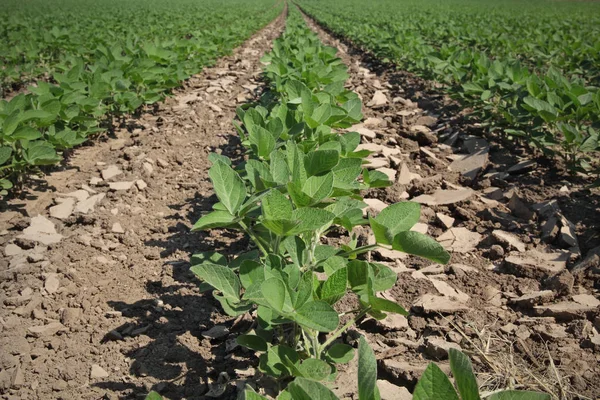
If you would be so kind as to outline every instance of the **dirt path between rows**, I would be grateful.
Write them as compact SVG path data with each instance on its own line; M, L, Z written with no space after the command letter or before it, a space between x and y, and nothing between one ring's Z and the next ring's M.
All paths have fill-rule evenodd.
M198 251L219 250L228 253L245 246L235 238L190 233L190 227L214 201L207 173L209 152L223 152L231 157L240 156L239 140L232 124L236 107L259 95L260 58L284 29L285 13L226 57L192 78L154 113L141 116L136 129L118 131L116 139L79 149L71 159L67 169L47 176L48 192L34 192L26 201L15 201L2 213L0 241L5 255L0 264L0 274L3 305L0 317L0 391L3 399L92 399L141 398L153 388L173 399L198 399L211 390L216 395L223 389L208 382L223 381L222 371L233 374L230 349L223 343L212 344L202 333L225 319L212 302L199 293L196 281L188 269L190 255ZM235 388L230 384L225 388L235 394Z

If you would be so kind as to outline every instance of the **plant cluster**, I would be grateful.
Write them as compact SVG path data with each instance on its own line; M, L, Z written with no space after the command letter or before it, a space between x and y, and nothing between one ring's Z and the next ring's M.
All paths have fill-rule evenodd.
M47 76L28 88L28 92L19 94L8 100L0 100L0 196L14 184L20 184L29 172L40 166L54 164L62 160L61 152L83 143L91 135L102 131L101 124L135 111L141 107L161 100L184 80L229 51L281 12L282 6L270 0L220 2L200 5L183 0L165 6L158 2L155 8L133 1L124 3L107 0L92 3L63 0L63 6L69 6L70 12L63 14L62 8L40 3L38 11L33 12L29 2L26 10L21 10L17 2L9 2L0 14L8 12L7 18L0 18L0 59L3 63L0 73L0 86L6 88L12 83Z
M305 11L336 33L345 36L387 61L392 61L402 68L445 84L452 94L466 105L474 108L478 117L492 130L542 150L545 154L562 156L575 171L598 172L599 131L600 127L600 42L596 39L600 34L597 4L565 3L548 7L546 2L516 3L507 0L494 5L466 0L456 0L442 4L434 1L383 1L368 7L356 0L335 0L334 4L312 0L300 0L300 4Z
M193 255L191 269L203 282L204 289L211 290L227 314L234 316L249 312L256 314L253 330L237 337L238 343L259 353L259 371L278 379L282 389L278 399L333 399L334 395L324 384L336 378L336 364L348 362L354 357L354 349L340 340L343 333L366 314L378 319L386 318L386 313L408 314L397 304L376 294L394 287L398 275L384 264L366 261L361 255L381 245L446 264L451 256L433 239L411 229L420 217L420 205L412 202L392 204L376 216L363 217L363 211L368 206L362 201L361 190L392 185L385 174L364 168L369 151L357 150L361 136L357 132L337 133L336 128L348 128L362 119L361 101L355 93L343 88L347 77L346 66L335 56L336 49L322 45L314 33L308 29L297 10L292 8L284 35L275 41L273 50L261 60L265 63L265 76L272 89L257 104L237 109L241 125L237 126L242 144L247 150L247 160L235 166L225 155L210 154L212 167L208 170L218 201L211 212L201 217L192 229L228 228L245 232L256 248L229 260L216 252ZM359 359L373 357L373 362L360 374L360 399L376 399L376 367L374 357L366 354L371 350L359 349ZM352 231L357 226L370 225L377 244L361 245ZM356 305L354 309L341 312L335 306L343 297L352 296ZM323 244L328 235L339 239L339 245ZM258 394L247 392L247 398L258 399Z

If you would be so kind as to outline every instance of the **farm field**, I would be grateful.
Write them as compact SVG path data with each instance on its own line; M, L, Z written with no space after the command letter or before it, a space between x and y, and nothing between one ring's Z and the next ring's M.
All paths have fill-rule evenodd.
M0 51L5 101L0 111L1 148L10 148L11 166L0 170L19 187L7 188L0 203L0 348L0 397L64 399L391 399L479 399L502 400L595 399L600 391L600 213L594 143L598 74L594 39L581 31L595 16L593 3L500 2L488 6L463 0L446 3L383 0L369 5L349 0L252 1L82 2L62 1L33 10L25 3L9 3L15 20L0 21L0 34L12 41ZM38 141L56 154L51 163L27 164ZM52 136L66 126L82 140L61 148ZM91 104L77 117L68 121L66 109ZM579 142L567 147L566 124ZM509 102L514 120L503 119L501 111ZM515 18L516 11L530 17L527 24ZM104 86L103 101L91 94ZM136 80L149 72L156 80ZM567 47L564 38L579 39Z
M9 0L2 5L0 27L0 93L9 95L0 104L0 190L21 185L26 176L41 166L56 164L62 160L62 153L111 128L113 123L119 123L124 115L164 99L165 95L187 78L229 51L281 12L282 4L269 1L235 2L209 2L179 1L170 3L146 1L89 1L33 2L25 4L19 1ZM24 91L28 84L36 82Z
M397 64L399 68L447 85L449 91L467 106L474 108L474 112L489 129L512 140L520 140L547 153L555 153L563 157L572 168L590 170L597 168L600 107L600 39L600 5L596 3L530 1L524 2L505 0L492 4L480 1L458 0L441 3L437 1L378 1L370 5L354 0L342 0L332 3L310 0L303 0L298 3L311 15L333 32L343 36L384 60Z

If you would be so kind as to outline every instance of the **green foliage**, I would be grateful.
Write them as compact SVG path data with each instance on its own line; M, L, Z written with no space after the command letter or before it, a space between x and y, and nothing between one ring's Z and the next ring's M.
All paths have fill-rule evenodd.
M413 400L480 400L479 388L473 372L471 363L468 357L463 353L455 349L449 349L450 367L454 378L458 393L450 380L438 366L433 363L430 364L424 372L415 389L413 395ZM509 390L505 390L493 394L487 398L491 400L550 400L550 395L537 392Z
M352 42L369 50L385 61L390 61L425 78L443 83L450 93L469 107L490 131L499 132L509 139L519 140L549 156L558 155L564 158L574 171L600 172L598 162L600 118L600 44L596 38L600 35L600 7L593 3L561 2L548 7L545 1L535 0L524 3L505 0L492 4L467 0L454 0L442 3L431 0L384 0L373 4L355 0L298 0L301 8L335 33L349 38Z
M184 80L229 51L281 12L282 4L275 6L274 0L255 0L248 2L236 0L199 2L187 0L168 2L132 0L124 2L114 0L90 1L63 0L50 4L37 0L25 7L16 0L4 1L0 15L0 97L14 86L18 88L36 82L26 92L0 101L0 196L4 196L13 184L21 186L25 177L42 166L56 164L62 160L62 152L81 144L127 114L134 113L142 107L162 100ZM223 214L216 214L214 218L223 222Z
M435 240L407 235L420 217L419 204L407 202L390 206L372 220L363 217L362 190L391 185L387 177L363 170L362 164L368 152L355 152L361 137L355 132L339 135L333 129L350 127L362 120L361 103L356 94L343 88L347 76L346 68L335 55L335 49L322 45L314 33L306 27L297 9L292 8L285 32L274 44L272 51L263 57L265 75L271 90L256 104L239 108L237 114L241 124L238 128L248 158L243 165L235 166L224 156L212 155L209 175L219 202L193 226L195 230L220 227L239 230L247 234L259 251L239 261L229 262L214 252L192 256L192 270L212 291L226 313L234 316L256 307L257 325L238 338L238 343L259 353L259 370L289 384L278 398L291 399L336 398L325 385L336 377L335 364L349 362L354 356L354 349L337 341L346 330L367 313L382 319L388 313L408 314L403 307L376 294L395 285L397 276L388 266L356 259L359 255L377 247L398 248L445 264L450 257ZM377 400L375 355L363 339L359 348L360 388L361 400ZM371 223L377 232L378 245L358 247L352 228ZM350 320L340 327L340 316L334 307L345 295L358 297L359 309L350 312ZM347 243L338 246L322 245L322 239L335 229L348 232Z

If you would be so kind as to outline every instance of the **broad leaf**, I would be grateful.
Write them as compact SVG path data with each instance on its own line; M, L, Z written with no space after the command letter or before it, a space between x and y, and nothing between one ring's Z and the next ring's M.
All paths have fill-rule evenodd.
M214 264L204 263L205 264L195 265L189 269L200 278L208 283L216 289L223 293L224 296L236 301L239 300L239 295L241 287L239 280L235 273L226 266Z
M330 305L323 301L308 301L296 310L296 314L293 315L297 323L306 328L316 330L320 332L330 332L336 329L339 324L339 317L337 313Z
M452 384L449 379L439 367L435 363L430 363L424 372L416 386L413 395L413 400L460 400Z
M243 203L248 194L244 183L240 176L230 166L219 160L217 160L213 166L209 170L209 175L213 183L215 192L221 203L226 207L230 214L235 215Z
M359 400L379 400L380 398L379 392L376 384L377 378L377 361L374 353L364 337L365 336L361 336L359 342L358 379L358 396Z
M478 386L470 360L465 354L455 349L450 348L449 352L450 366L459 392L462 400L480 400Z
M441 264L447 264L450 259L450 254L437 241L430 237L421 233L413 231L406 231L400 233L395 236L392 245L392 249L422 257Z

